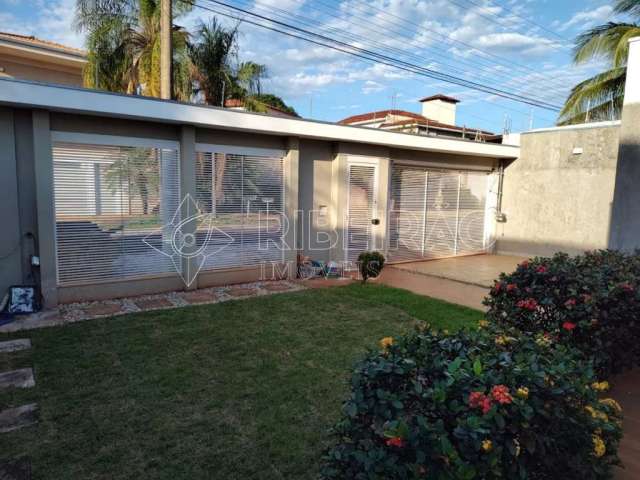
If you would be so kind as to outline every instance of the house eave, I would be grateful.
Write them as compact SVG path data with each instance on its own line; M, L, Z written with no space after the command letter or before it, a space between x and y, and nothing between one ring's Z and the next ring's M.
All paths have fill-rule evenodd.
M42 109L54 111L165 123L194 125L200 127L333 141L371 144L396 148L505 159L516 159L519 155L519 147L496 144L490 144L460 139L424 136L357 126L350 126L318 121L265 115L201 105L196 105L164 100L55 85L20 80L0 79L0 104L17 107Z

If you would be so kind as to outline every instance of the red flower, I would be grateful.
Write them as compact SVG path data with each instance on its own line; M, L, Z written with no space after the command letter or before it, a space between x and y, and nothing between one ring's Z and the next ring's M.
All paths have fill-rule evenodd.
M525 260L520 263L520 266L524 268L528 268L529 264L529 261L527 260Z
M632 285L627 282L620 284L620 287L625 291L629 293L630 293L634 292L634 288Z
M487 414L490 410L492 405L491 399L481 392L476 392L471 393L469 397L469 406L472 408L480 408L483 414Z
M548 270L546 266L542 265L541 265L537 267L536 272L539 273L546 273Z
M567 307L571 307L576 305L576 300L575 298L571 298L567 300L564 305Z
M491 395L494 400L501 404L510 404L513 399L509 392L509 388L504 385L497 385L492 388Z
M523 300L519 300L516 304L517 307L532 311L535 311L538 305L536 300L532 298L530 298Z
M494 289L495 292L498 293L500 292L502 287L502 283L500 282L495 282Z
M517 285L512 283L511 283L506 286L506 291L509 292L510 292L517 289Z
M571 331L576 328L577 324L568 321L563 323L562 328L568 331Z
M386 445L395 447L400 448L404 447L405 443L403 439L400 437L393 437L386 440Z

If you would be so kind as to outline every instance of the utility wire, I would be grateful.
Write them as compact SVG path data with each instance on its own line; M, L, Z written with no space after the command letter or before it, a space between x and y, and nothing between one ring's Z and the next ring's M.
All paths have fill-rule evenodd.
M436 63L440 66L446 67L448 71L458 72L463 77L469 75L468 71L463 70L458 66L453 65L440 60L433 60L399 48L385 44L376 40L372 40L343 29L334 28L323 24L320 28L325 34L333 34L334 38L347 39L356 42L376 46L389 55L399 55L403 57L413 59L418 62ZM275 15L281 19L289 20L294 19L297 23L313 27L318 27L317 22L304 16L300 15L272 6L265 6L256 0L253 4L256 9ZM480 68L475 64L468 62L476 75L488 80L496 80L496 77L502 77L508 81L512 81L516 80L500 72L492 72ZM440 57L448 59L450 57L437 51L433 53ZM338 16L332 15L341 22L347 23L344 18ZM325 13L325 12L312 6L312 7L320 12ZM353 26L358 26L362 29L361 25L353 24ZM562 92L563 98L567 92Z
M481 49L474 45L434 32L413 21L382 9L373 4L369 3L364 0L354 0L355 3L362 4L365 9L369 8L379 12L381 16L399 19L401 23L396 22L389 20L382 20L406 30L406 25L411 25L415 27L414 32L423 32L429 38L439 41L443 41L452 46L459 45L478 53L494 59L491 63L484 64L483 67L490 67L495 65L496 61L501 65L512 69L516 69L531 75L531 79L542 79L542 81L555 86L555 90L562 90L564 97L569 92L565 92L566 85L555 79L548 77L536 70L524 64L513 61L499 56L493 53ZM397 31L396 29L392 32L412 40L412 38ZM483 60L489 62L488 58L480 57L476 60ZM358 9L368 15L368 10ZM370 21L370 17L366 17L365 20ZM321 2L321 0L315 0Z
M270 11L273 10L284 13L278 17L292 16L296 18L300 18L300 22L304 24L310 24L310 20L305 17L300 15L292 14L282 9L275 7L266 8L256 1L254 5L257 9ZM328 27L323 27L323 31L335 32L339 34L343 37L354 39L357 41L362 41L367 42L368 40L358 35L351 34L345 35L340 29ZM424 61L426 59L413 54L409 54L401 49L384 45L374 41L373 43L381 45L388 51L396 52L400 55L409 56L416 58L420 61ZM504 104L500 103L501 107L526 116L530 116L530 112L526 112L505 106ZM475 101L495 105L498 103L478 98ZM550 122L554 122L554 120L547 117L541 117ZM335 17L343 21L345 20L340 17ZM483 119L492 122L494 121L485 118ZM322 10L317 10L322 13L326 13ZM482 118L477 115L475 117ZM446 65L443 62L442 65ZM456 67L450 67L454 69Z
M523 90L534 84L537 88L549 93L558 100L561 104L568 94L566 85L552 85L553 80L536 73L532 74L527 73L530 78L523 79L511 77L501 71L491 71L486 69L486 65L479 64L470 60L457 60L461 63L469 64L474 75L481 75L485 79L495 82L500 81ZM390 28L386 25L373 22L371 13L367 12L368 16L362 19L368 23L366 28L370 29L378 27L382 28L407 39L406 45L414 45L417 50L424 49L425 53L428 50L416 42L412 37L408 36L403 32L399 32ZM320 0L315 0L308 6L319 12L333 17L347 25L343 30L348 30L357 27L366 31L362 25L335 14L331 11L318 8L317 4L329 6ZM416 58L418 62L431 62L429 58L411 53L383 44L383 48L386 52L390 50L399 51L401 55ZM450 70L461 72L464 77L471 74L468 70L464 71L445 62L437 60L438 65L446 66ZM447 55L434 49L433 55L449 59L452 55ZM370 43L380 43L358 35L359 42ZM291 14L276 7L268 7L284 12L290 16L300 17L299 15ZM376 20L386 21L373 15ZM260 8L259 3L255 2L255 7ZM349 16L356 16L351 10ZM328 29L322 25L323 31ZM509 70L513 70L513 66L509 66ZM505 80L495 80L501 77ZM346 35L340 31L341 36ZM355 35L349 31L350 36ZM495 67L495 62L490 65ZM351 4L355 8L359 6ZM307 24L310 20L304 20ZM406 27L402 27L405 32Z
M487 0L489 4L492 4L501 8L510 13L514 16L553 35L559 39L565 42L570 42L570 40L565 37L557 32L529 18L523 16L516 12L511 8L506 5L499 2L495 0ZM471 4L480 5L472 0L468 0Z
M209 0L209 2L226 8L294 31L299 33L288 32L272 26L241 18L228 13L224 13L210 9L210 11L242 21L283 34L342 52L356 57L375 62L426 77L444 81L487 93L517 101L541 108L553 111L559 111L560 107L542 100L524 96L443 73L403 61L365 49L313 32L283 22L216 0ZM202 8L209 9L188 0L182 0ZM314 37L317 41L307 37Z

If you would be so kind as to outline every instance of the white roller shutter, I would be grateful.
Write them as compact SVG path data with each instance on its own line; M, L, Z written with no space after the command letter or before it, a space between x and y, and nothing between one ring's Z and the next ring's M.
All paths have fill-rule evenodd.
M168 243L168 234L163 232L163 226L171 222L180 201L179 154L177 149L158 147L114 145L112 140L107 145L53 141L53 157L58 283L62 285L83 284L106 280L115 280L175 272L175 267L170 257L161 253Z
M217 153L215 147L209 147L212 151L200 151L196 153L196 174L197 202L201 213L205 214L198 228L197 240L200 247L206 242L203 253L206 257L203 269L212 269L259 265L266 262L281 262L284 254L284 170L282 154L258 155L243 155L239 153Z
M437 170L411 165L394 164L392 168L388 256L391 261L402 261L450 257L485 252L485 211L488 183L488 175L483 172L465 172Z

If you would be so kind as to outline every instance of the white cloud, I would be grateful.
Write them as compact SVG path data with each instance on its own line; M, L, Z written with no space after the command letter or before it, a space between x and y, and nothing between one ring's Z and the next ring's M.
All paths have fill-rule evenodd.
M596 24L605 22L609 20L613 13L613 7L609 5L604 5L594 9L581 11L577 13L567 22L558 26L558 31L564 31L575 26L580 26L581 30L587 28Z
M366 80L362 88L362 93L366 95L379 92L387 88L383 85L377 82L370 80Z
M28 18L19 18L9 13L0 13L0 24L2 24L2 30L17 34L32 35L38 38L55 42L72 47L82 48L84 41L84 36L74 30L75 0L54 0L45 2L37 1L32 5L33 16Z

